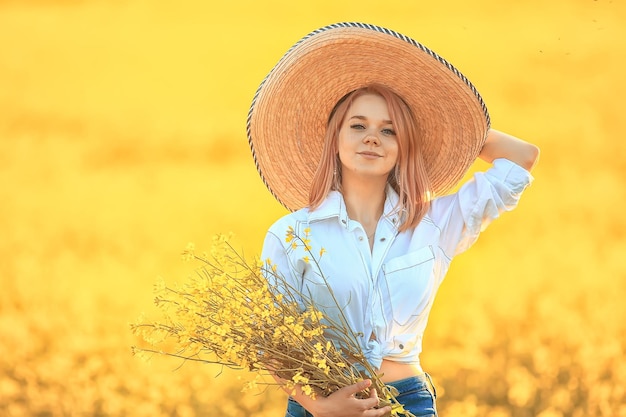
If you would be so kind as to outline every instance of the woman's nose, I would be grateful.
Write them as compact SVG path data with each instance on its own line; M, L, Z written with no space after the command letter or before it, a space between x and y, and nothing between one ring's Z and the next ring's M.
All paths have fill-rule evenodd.
M364 138L364 143L369 144L379 144L379 140L378 136L374 133L370 132L368 132Z

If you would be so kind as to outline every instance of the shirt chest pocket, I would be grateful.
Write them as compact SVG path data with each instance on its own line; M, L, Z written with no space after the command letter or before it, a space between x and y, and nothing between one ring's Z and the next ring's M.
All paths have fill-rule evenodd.
M434 254L431 246L427 246L399 257L391 259L382 267L388 291L393 318L396 323L403 326L410 322L413 318L421 314L428 303L433 294L434 288L433 270L434 266Z

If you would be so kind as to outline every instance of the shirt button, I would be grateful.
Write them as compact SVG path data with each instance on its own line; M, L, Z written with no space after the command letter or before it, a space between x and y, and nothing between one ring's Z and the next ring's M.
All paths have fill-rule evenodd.
M383 237L379 240L382 242L383 242L387 239Z
M399 344L399 347L401 350L404 349L404 345L403 344Z
M364 240L363 236L359 236L359 241L363 241Z

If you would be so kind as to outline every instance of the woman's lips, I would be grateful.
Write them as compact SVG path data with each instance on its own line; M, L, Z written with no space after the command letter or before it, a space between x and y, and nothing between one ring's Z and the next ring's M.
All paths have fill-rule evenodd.
M379 158L383 155L380 155L374 152L366 151L364 152L359 152L358 154L367 159L374 159Z

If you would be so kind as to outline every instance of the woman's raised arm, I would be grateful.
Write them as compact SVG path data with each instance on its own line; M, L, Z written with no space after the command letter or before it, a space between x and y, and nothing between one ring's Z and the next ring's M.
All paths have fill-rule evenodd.
M500 131L492 129L488 133L486 141L479 155L479 157L487 162L491 163L494 159L503 158L510 160L528 171L532 170L539 158L539 148L535 145Z

